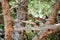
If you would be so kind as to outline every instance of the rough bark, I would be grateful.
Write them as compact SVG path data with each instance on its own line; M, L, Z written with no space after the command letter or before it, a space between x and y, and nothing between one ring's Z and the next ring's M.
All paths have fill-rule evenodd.
M42 36L38 38L40 39L38 40L46 40L46 39L49 35L54 33L58 31L56 29L54 30L53 29L46 31L46 32L39 36Z
M11 14L9 8L9 4L8 0L4 0L2 3L3 14L5 27L4 26L5 32L5 40L12 40L12 37L13 25L11 18Z
M47 27L51 27L51 29L48 28L46 31L44 28L44 32L41 34L40 35L38 38L40 39L38 40L44 40L51 34L59 30L56 29L59 28L60 26L52 26L55 28L53 30L52 28L50 24L55 24L55 20L57 19L59 8L60 10L60 0L58 0L54 7L54 8L49 19L46 23L47 24L49 24L50 26ZM56 28L54 27L58 27ZM48 30L48 31L47 32L47 30Z
M28 6L28 2L27 1L29 0L18 0L18 6L17 15L17 19L21 20L19 21L21 22L17 22L15 25L15 29L16 27L17 29L25 26L25 24L20 21L23 20L23 21L26 20L26 16L28 12L28 8L27 10ZM24 39L23 36L24 35L23 31L19 32L18 32L15 30L14 29L15 33L14 31L15 35L13 36L17 37L13 39L17 40L23 40ZM16 34L17 32L17 36ZM19 36L18 37L18 35L19 35Z
M18 10L19 14L16 15L18 15L18 19L21 20L26 20L26 18L28 11L28 0L18 0L20 1L19 4L19 9ZM24 31L21 31L20 36L21 40L25 40L24 39L23 36L24 38L23 34L24 36ZM22 23L20 20L20 27L24 27L25 25L25 23Z
M49 35L50 34L51 34L57 31L56 29L57 27L59 28L60 26L54 26L52 27L50 24L56 24L55 23L55 21L57 17L58 11L60 8L60 0L58 0L56 4L55 5L50 17L46 23L44 27L40 29L43 29L39 31L42 31L37 34L40 34L32 39L32 40L36 40L34 39L41 40L45 40ZM50 25L46 25L47 23L48 24ZM55 27L56 27L56 28L55 28Z
M59 29L60 31L60 22L59 24L49 25L45 25L42 27L40 27L40 32L31 40L36 40L34 39L39 40L46 40L43 38L46 38L51 34L58 31Z

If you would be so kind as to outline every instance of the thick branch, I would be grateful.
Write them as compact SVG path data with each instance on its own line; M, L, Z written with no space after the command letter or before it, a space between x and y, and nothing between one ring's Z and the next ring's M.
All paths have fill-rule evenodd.
M49 25L45 25L42 27L40 27L40 33L39 31L38 35L36 35L36 39L38 40L42 40L48 36L48 35L57 31L60 30L60 22L59 24ZM35 39L35 38L34 36L33 40Z
M49 21L49 24L54 24L57 17L58 11L60 8L60 0L58 0L54 7L54 8L49 19L46 23L48 24Z
M46 40L49 35L54 33L58 31L59 30L54 29L56 30L50 29L52 30L46 31L46 32L41 34L39 38L39 40Z
M51 25L45 25L42 27L38 27L34 26L36 27L32 27L28 28L26 27L14 28L18 31L25 30L41 30L39 31L44 32L50 29L55 29L60 28L60 22L59 24Z
M58 24L56 24L52 27L56 27L54 28L48 29L44 31L43 30L39 36L38 35L39 39L39 40L43 40L44 39L45 40L49 35L54 33L60 31L60 23Z

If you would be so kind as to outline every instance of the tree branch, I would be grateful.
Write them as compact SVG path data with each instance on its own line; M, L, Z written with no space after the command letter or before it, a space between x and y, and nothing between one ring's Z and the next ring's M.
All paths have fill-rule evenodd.
M42 40L47 37L50 35L48 34L51 34L59 30L60 30L60 22L59 24L49 25L45 25L42 27L40 27L40 31L36 36L36 39L38 40ZM35 39L35 38L34 36L33 40Z
M55 21L57 17L59 9L60 9L60 0L58 0L56 4L55 5L50 17L49 16L49 20L45 23L48 24L48 23L51 24L55 24L56 21Z
M39 17L35 17L31 14L29 15L27 15L27 20L31 20L33 18L42 22L43 23L47 22L46 21L45 19Z

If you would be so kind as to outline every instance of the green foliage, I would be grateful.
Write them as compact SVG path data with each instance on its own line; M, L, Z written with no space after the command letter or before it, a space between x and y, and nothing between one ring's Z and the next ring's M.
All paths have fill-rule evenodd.
M11 16L15 19L17 15L17 13L13 11L18 8L13 9L15 8L11 9ZM17 4L17 0L12 0L9 2L10 8L15 5Z
M52 11L54 3L55 3L55 1L53 2L50 0L42 0L44 1L40 0L33 0L31 1L29 0L28 8L28 12L32 14L37 17L38 16L44 18L46 16L44 15L50 16L51 11Z
M14 18L15 19L17 15L17 12L16 14L12 8L11 13L12 18Z
M4 17L0 16L0 29L4 30L4 23L3 18Z
M16 4L17 0L11 0L9 4L11 5L9 6L14 6Z
M28 0L28 11L29 13L28 14L32 14L33 16L38 17L38 16L42 18L45 18L45 15L47 15L49 17L51 12L52 12L53 6L54 5L56 0L53 0L51 1L51 0L32 0L32 1L31 0ZM27 35L28 35L28 40L32 40L32 38L33 38L35 34L36 34L37 32L35 33L30 31L27 31ZM52 35L49 35L48 39L49 38L49 40L57 40L58 38L57 38L57 34L52 34ZM11 0L9 4L10 5L10 7L14 6L17 3L18 3L17 0ZM16 13L13 11L13 9L11 10L11 15L13 18L16 18ZM0 23L0 28L4 30L4 24L3 23ZM0 6L0 14L2 12L2 7ZM34 18L32 18L32 21L35 22L36 20ZM26 40L27 40L26 35L24 35L24 38L26 38ZM0 17L0 19L2 19L2 17ZM31 25L29 25L29 27L31 27ZM32 26L34 26L32 25ZM28 25L27 25L28 26Z
M60 40L59 36L60 38L60 31L57 32L53 33L48 36L47 40Z
M2 20L3 20L3 18L4 17L0 16L0 20L1 22L2 21L2 23L0 22L0 23L0 29L4 30L4 22ZM0 5L0 15L2 13L2 5Z
M2 13L2 6L0 6L0 13Z
M0 29L4 30L4 24L0 24Z
M32 40L33 36L34 38L34 34L35 33L31 32L29 33L28 34L28 39L31 40Z

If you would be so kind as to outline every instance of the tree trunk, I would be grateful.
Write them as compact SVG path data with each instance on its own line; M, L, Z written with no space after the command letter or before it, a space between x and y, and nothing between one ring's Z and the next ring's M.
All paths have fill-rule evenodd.
M24 20L25 21L26 20L26 16L28 12L28 8L27 10L28 6L28 0L18 0L18 6L17 15L17 19L20 20L16 23L15 24L15 28L20 28L25 26L25 24L20 21ZM14 34L15 33L15 35L12 36L16 36L13 38L16 40L23 40L24 38L23 39L24 31L19 32L15 30ZM17 33L17 36L16 34Z
M28 0L18 0L20 1L19 4L18 11L17 15L19 20L26 20L27 12L28 14L28 8L27 10L28 6ZM24 31L21 31L21 32L20 36L21 40L24 40L23 35L24 35ZM24 27L25 25L25 24L20 22L20 27Z
M12 40L12 37L13 25L11 18L11 14L9 8L9 4L8 0L4 0L2 3L3 14L5 26L4 29L5 27L5 40Z

